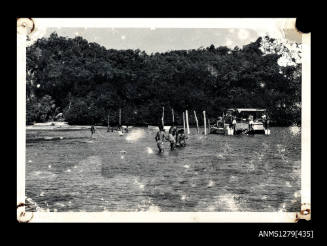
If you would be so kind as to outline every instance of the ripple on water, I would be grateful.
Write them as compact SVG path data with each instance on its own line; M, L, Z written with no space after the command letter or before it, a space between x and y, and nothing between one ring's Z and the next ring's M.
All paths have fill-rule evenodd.
M301 177L301 136L292 134L289 128L272 128L270 137L255 136L251 137L229 137L217 135L190 135L185 148L178 149L174 152L169 152L169 143L165 143L165 153L157 155L157 148L154 138L155 132L135 128L123 137L106 132L106 129L99 129L101 136L96 139L89 140L89 131L70 131L60 132L65 139L61 141L40 141L26 146L26 160L33 161L26 165L26 191L41 208L62 211L146 211L150 210L171 211L247 211L276 211L283 208L281 204L286 203L285 210L294 209L300 201ZM58 133L39 131L36 135L58 137ZM48 201L48 208L44 203ZM121 150L127 151L121 154Z
M56 178L57 176L57 174L47 171L35 171L31 173L31 177L37 178L40 179L47 179L52 180Z
M231 212L242 211L242 207L240 207L240 205L237 200L237 196L233 194L229 193L225 193L220 195L212 196L212 199L203 200L199 201L199 202L196 208L196 211L210 211L210 212L214 211Z

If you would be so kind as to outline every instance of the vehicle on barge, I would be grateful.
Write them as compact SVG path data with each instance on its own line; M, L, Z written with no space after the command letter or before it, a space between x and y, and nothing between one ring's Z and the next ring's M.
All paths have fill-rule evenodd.
M250 108L237 108L233 109L227 109L225 114L221 118L220 116L214 126L210 126L210 133L213 134L234 135L245 134L261 134L270 135L269 123L269 119L266 112L266 109Z

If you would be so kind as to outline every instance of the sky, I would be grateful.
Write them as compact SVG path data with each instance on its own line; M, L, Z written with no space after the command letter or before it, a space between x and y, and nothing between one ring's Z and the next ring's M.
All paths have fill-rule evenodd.
M234 20L220 20L220 25L224 28L218 28L214 27L210 28L198 27L193 28L192 26L184 27L189 21L189 20L179 27L159 27L155 25L161 22L152 23L146 23L151 20L143 20L147 25L131 27L136 25L138 20L127 20L128 24L121 20L117 21L118 28L112 23L106 23L106 20L98 21L79 19L75 20L55 19L47 23L47 19L41 19L36 24L36 30L30 36L30 40L26 45L31 45L39 38L43 37L48 38L51 33L55 32L60 36L71 38L80 36L90 42L95 42L103 46L108 49L124 50L129 49L138 49L149 54L157 52L165 52L175 50L185 50L209 47L212 43L215 47L224 46L231 48L237 46L241 48L245 45L255 41L260 37L267 35L277 39L289 48L293 52L290 57L286 52L278 61L279 65L283 66L296 64L302 61L299 53L302 48L299 49L293 44L302 42L302 36L293 27L287 28L276 20L250 20L235 20L237 25L242 27L235 28L235 26L229 27L225 26ZM92 23L103 25L96 27L92 26ZM172 25L180 22L172 20ZM163 20L162 23L167 24L167 20ZM292 63L292 57L297 61ZM127 26L118 26L122 23ZM198 20L192 24L198 24Z
M218 28L144 28L47 28L44 37L48 37L52 32L56 32L60 36L73 38L76 36L80 36L91 42L95 42L109 49L139 49L149 54L157 52L164 52L172 50L189 49L197 49L201 47L207 47L212 44L216 46L226 46L232 48L236 46L242 47L244 45L254 41L265 32L252 29Z

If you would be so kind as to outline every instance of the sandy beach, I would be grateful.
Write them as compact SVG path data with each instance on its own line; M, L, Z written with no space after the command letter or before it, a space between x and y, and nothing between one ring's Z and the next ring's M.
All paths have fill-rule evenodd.
M68 125L67 122L47 122L45 123L35 123L34 125L30 125L26 126L26 130L47 130L45 131L52 130L79 130L88 129L91 127L88 125ZM97 126L97 125L94 127L101 129L108 128L105 126Z

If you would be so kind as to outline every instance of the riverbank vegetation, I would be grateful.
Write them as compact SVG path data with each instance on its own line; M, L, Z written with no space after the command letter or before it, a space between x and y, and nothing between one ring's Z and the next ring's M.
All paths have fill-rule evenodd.
M182 125L182 112L186 110L198 112L199 122L204 109L209 119L216 119L225 109L236 107L240 108L251 107L266 108L275 125L284 126L301 123L301 63L297 63L292 56L291 51L274 39L267 36L258 38L256 41L242 47L229 48L224 46L216 47L212 45L208 47L190 50L175 50L167 52L149 54L139 50L122 50L108 49L96 43L89 42L81 37L69 38L59 36L54 32L49 38L38 39L35 43L27 48L27 123L53 121L58 113L63 113L65 120L70 124L107 124L108 116L112 125L118 124L118 108L122 109L122 124L135 125L157 124L161 123L162 106L166 107L165 122L170 123L172 119L171 108L175 113L175 122ZM279 65L278 60L287 52L293 64L285 66ZM194 119L190 113L190 124L194 124Z

